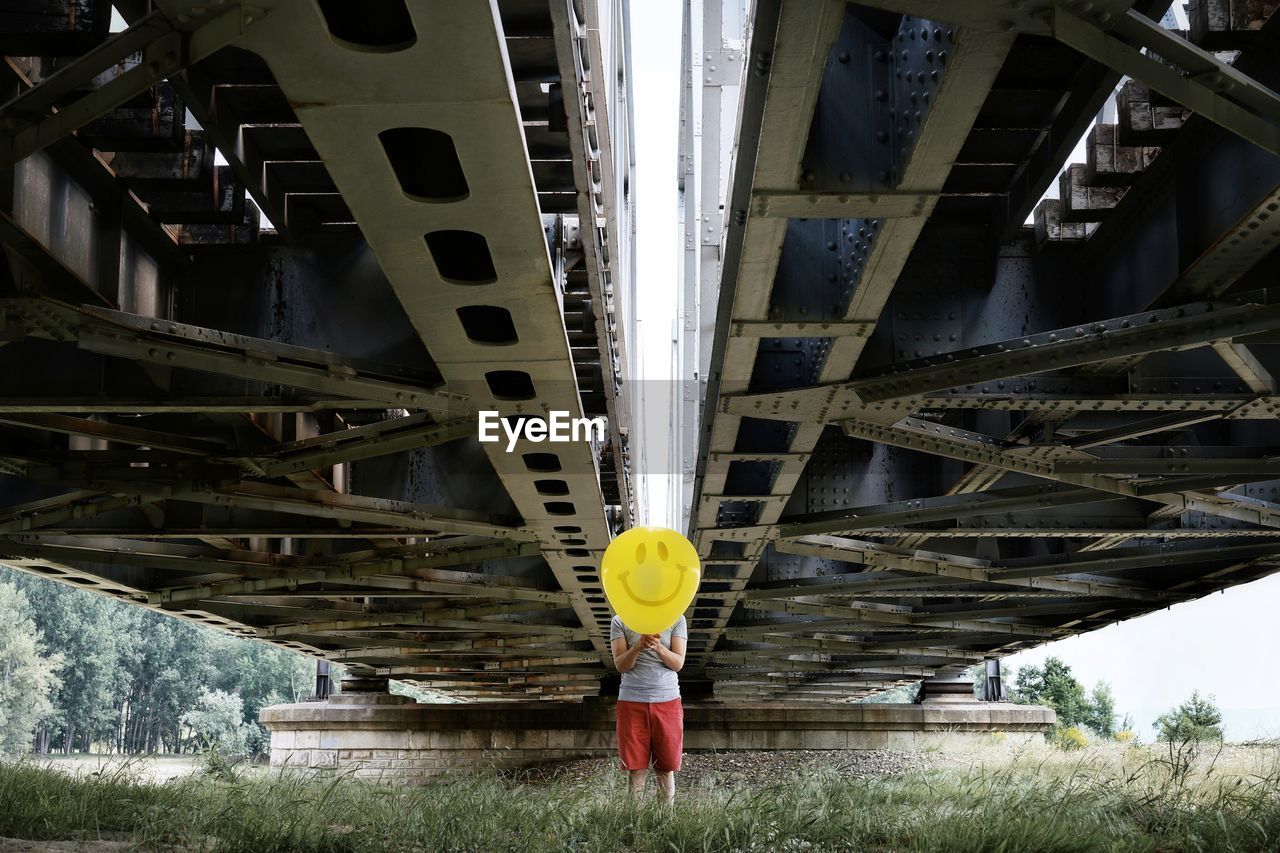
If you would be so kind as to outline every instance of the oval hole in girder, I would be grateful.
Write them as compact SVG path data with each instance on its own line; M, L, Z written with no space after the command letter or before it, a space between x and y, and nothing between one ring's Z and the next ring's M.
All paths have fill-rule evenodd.
M469 188L452 137L445 132L423 127L398 127L382 131L378 135L386 156L404 193L415 200L442 203L461 201L469 197Z
M572 515L576 513L576 508L572 502L560 501L552 501L550 502L544 502L544 509L550 515ZM584 552L578 555L572 549L566 552L571 556L590 556L589 552Z
M472 342L489 345L512 345L519 341L510 312L506 309L498 306L482 305L470 305L457 308L456 312L467 336Z
M561 462L555 453L534 452L522 454L522 457L528 470L539 473L554 473L562 470ZM570 532L577 532L581 528L576 528Z
M529 374L523 371L509 370L498 370L485 373L485 378L491 393L497 399L519 401L533 399L536 395L534 385Z
M566 533L570 534L575 533L579 533L583 530L580 526L572 525L563 525L554 527L554 531L558 533Z
M590 557L590 551L586 549L574 548L570 548L565 550L566 556L575 557Z
M542 495L553 496L561 496L569 494L569 487L566 481L559 479L541 479L535 481L535 487L538 493Z
M473 231L446 229L427 233L424 238L436 267L441 277L452 284L473 285L493 283L497 280L497 274L487 241L483 235Z
M366 0L358 3L351 0L316 0L331 37L342 46L358 51L388 53L407 49L417 42L416 30L404 0Z

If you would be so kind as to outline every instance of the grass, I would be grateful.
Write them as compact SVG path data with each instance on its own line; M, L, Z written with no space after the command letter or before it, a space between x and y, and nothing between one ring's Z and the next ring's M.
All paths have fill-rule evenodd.
M604 770L586 781L530 786L496 774L457 777L419 788L382 786L339 776L328 779L256 770L226 782L196 775L155 784L143 781L137 765L125 763L81 778L27 762L0 766L0 836L27 839L129 838L145 848L178 845L204 850L303 851L556 849L561 850L1243 850L1280 849L1280 747L1208 751L1107 745L1070 753L1036 749L1008 758L980 757L958 769L936 769L888 779L855 780L829 773L764 781L756 785L687 791L670 811L651 801L627 802L621 773Z

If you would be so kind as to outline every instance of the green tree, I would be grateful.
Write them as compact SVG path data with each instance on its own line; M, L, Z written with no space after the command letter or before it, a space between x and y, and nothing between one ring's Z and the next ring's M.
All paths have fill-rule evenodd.
M141 639L130 646L127 663L130 679L121 728L121 751L133 753L145 753L180 750L182 746L180 720L182 713L196 706L202 689L212 681L214 670L211 648L214 636L211 629L140 609L130 608L131 624L130 633Z
M1053 708L1057 714L1058 728L1085 727L1102 737L1109 738L1114 737L1116 716L1115 700L1109 685L1100 681L1088 694L1081 682L1075 678L1069 665L1057 657L1049 656L1042 667L1027 665L1018 670L1009 693L1012 701L1021 704L1038 704Z
M1109 739L1113 738L1116 732L1116 717L1115 700L1110 687L1106 682L1098 681L1090 694L1085 724L1099 736Z
M32 618L30 605L24 593L11 583L0 583L0 755L30 751L35 726L54 715L54 708L49 696L59 685L58 671L63 667L62 655L46 655L43 639Z
M237 693L243 702L243 714L246 722L256 723L262 708L273 704L290 703L304 701L314 686L316 661L299 653L227 634L216 634L210 652L217 666L212 685L223 691Z
M221 753L231 755L244 755L250 751L251 741L257 736L256 725L245 723L243 704L239 696L219 690L202 689L194 707L181 715L181 725L190 728L198 737L204 749L216 748Z
M39 578L19 575L17 583L31 603L34 622L50 649L62 654L67 663L60 675L60 682L50 698L57 712L49 718L42 736L41 751L52 742L58 742L63 752L88 751L96 741L110 740L116 727L118 699L122 689L123 675L120 668L119 604L102 597Z
M1087 725L1091 707L1083 685L1073 676L1070 666L1057 657L1049 656L1042 667L1027 665L1018 670L1011 695L1014 701L1021 704L1039 704L1053 708L1057 714L1057 726L1064 728Z
M47 647L69 661L60 679L50 681L50 712L43 715L35 736L38 752L102 749L131 753L182 751L196 746L182 722L182 714L199 706L202 687L238 696L250 749L265 742L265 734L256 722L260 711L266 705L304 700L313 687L315 662L301 654L158 613L44 578L0 567L0 580L9 582L26 593L34 626L31 633L42 632ZM341 667L335 667L334 678L340 678Z
M1193 691L1191 697L1179 706L1162 714L1152 723L1157 732L1157 740L1175 742L1217 740L1223 740L1222 715L1215 702L1213 696L1203 696L1197 691Z

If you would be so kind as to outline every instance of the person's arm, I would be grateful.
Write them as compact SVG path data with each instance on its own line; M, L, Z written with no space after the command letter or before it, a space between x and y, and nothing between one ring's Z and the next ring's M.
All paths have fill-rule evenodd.
M616 668L619 673L624 673L632 669L640 653L645 647L645 640L643 636L637 641L636 645L628 648L625 636L620 636L612 639L611 648Z
M671 648L669 649L663 646L658 635L646 635L641 641L655 651L664 665L676 672L680 672L685 659L687 644L687 638L680 636L672 636L671 641Z

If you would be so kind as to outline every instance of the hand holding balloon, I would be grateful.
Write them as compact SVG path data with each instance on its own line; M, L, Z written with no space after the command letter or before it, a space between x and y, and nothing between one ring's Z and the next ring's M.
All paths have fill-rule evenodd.
M642 640L648 649L658 642L657 634L671 627L692 602L700 580L700 563L696 549L687 539L673 530L653 527L638 527L624 532L611 543L603 556L600 572L605 593L612 607L628 628L646 635Z

